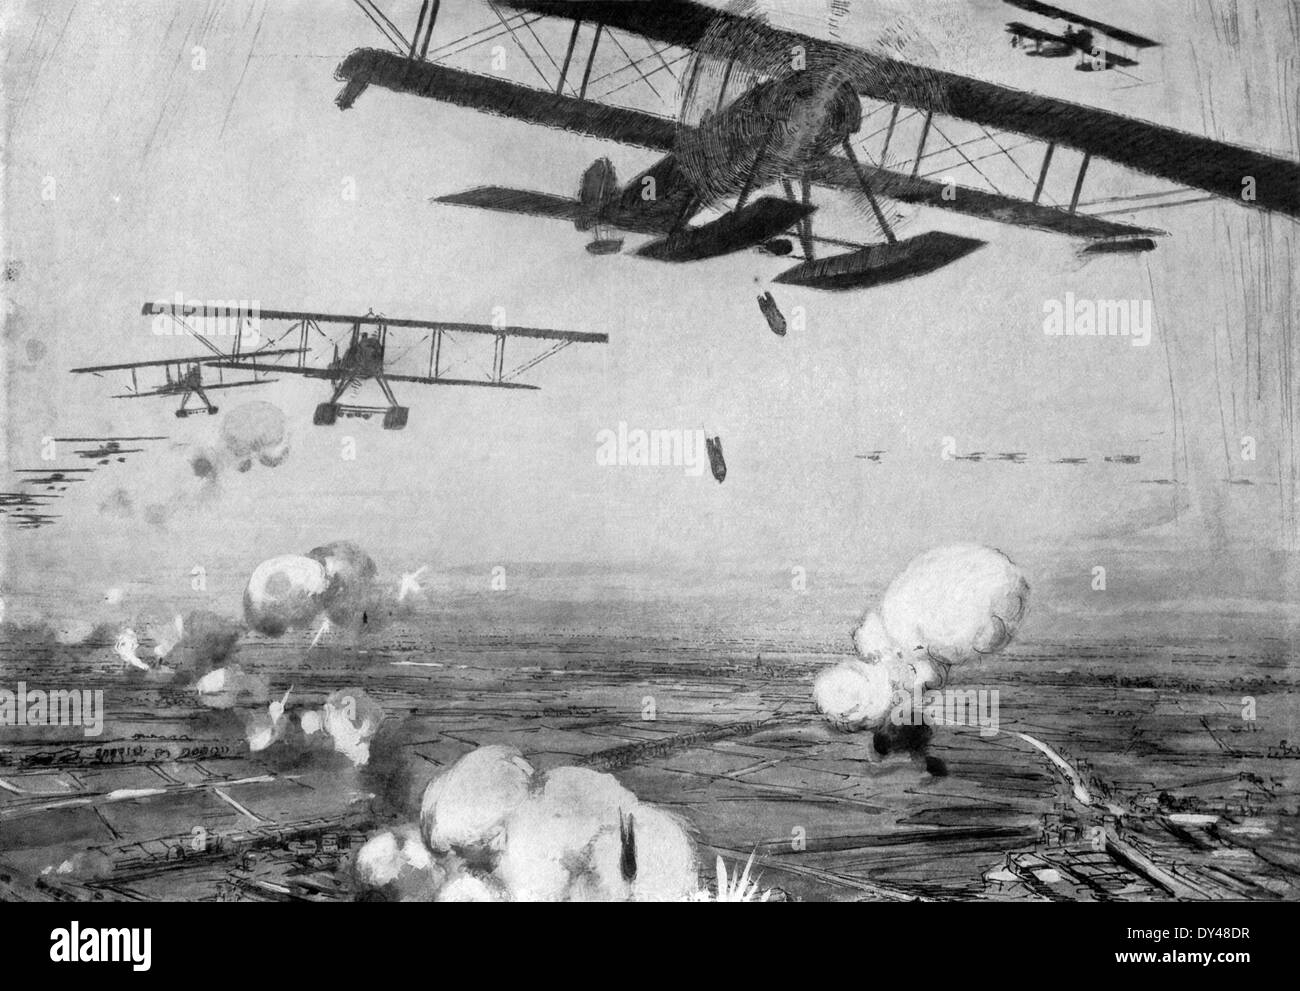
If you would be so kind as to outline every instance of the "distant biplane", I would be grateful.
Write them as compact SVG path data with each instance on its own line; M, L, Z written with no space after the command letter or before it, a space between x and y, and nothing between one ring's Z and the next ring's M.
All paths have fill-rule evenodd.
M213 417L219 409L208 398L209 391L216 389L241 389L256 385L269 385L275 378L260 378L255 375L250 380L237 382L203 382L203 365L221 368L226 360L240 356L239 346L243 336L235 333L229 354L218 347L206 336L187 321L208 311L208 307L181 306L163 307L148 302L144 308L144 315L165 315L171 317L180 333L190 334L212 353L205 355L191 355L186 358L162 358L141 362L93 365L87 368L71 368L74 375L101 375L105 372L131 372L131 388L130 392L114 395L113 399L142 399L150 397L181 397L181 404L174 413L182 419L202 411ZM166 380L154 389L140 390L136 371L141 368L161 368ZM240 326L255 315L235 307L221 307L219 319L235 321ZM272 351L264 349L250 352L265 358L272 356L296 354L293 349ZM190 398L198 398L201 406L190 407Z
M1079 55L1075 67L1078 71L1097 71L1138 66L1137 60L1098 47L1094 42L1098 33L1119 44L1138 50L1157 47L1159 43L1143 36L1034 0L1003 0L1010 6L1050 19L1067 22L1064 32L1057 34L1016 21L1007 23L1006 30L1011 36L1013 47L1024 47L1025 41L1032 41L1034 47L1026 50L1026 55L1049 58L1061 58Z
M17 524L18 529L39 529L46 526L52 525L54 521L61 518L55 515L32 513L22 513L11 516L10 520Z
M1148 251L1161 231L1079 212L1080 197L1094 157L1188 188L1294 217L1300 215L1300 165L1288 160L1110 112L914 64L821 37L780 29L759 18L684 0L505 0L488 6L498 22L441 48L447 58L506 37L523 53L545 89L444 64L427 57L439 3L425 4L410 41L369 1L357 0L396 50L362 48L348 55L335 72L344 85L335 102L346 111L369 86L658 152L663 157L622 187L610 164L600 159L583 175L576 198L490 185L434 198L442 203L569 221L580 231L595 230L594 254L611 254L621 247L610 228L654 236L637 254L665 261L690 261L756 247L778 257L800 244L799 263L776 276L775 282L832 290L865 288L931 272L968 255L985 242L934 230L901 239L895 232L881 201L919 205L1083 239L1109 252ZM677 81L680 101L675 119L608 101L623 84L596 96L592 65L605 37L651 89L655 73L666 73ZM880 240L864 243L812 236L812 187L847 192L863 205L862 216ZM1054 154L1067 149L1081 155L1067 207L1044 193ZM951 152L988 182L991 191L946 180L943 169L921 174L925 160ZM978 159L1004 155L1033 193L1014 197L989 180ZM573 24L563 53L546 51L539 34L544 18L565 19ZM998 131L1044 144L1040 160L1023 166ZM921 119L916 150L901 161L891 147L904 121ZM944 133L949 117L984 134L958 143ZM636 36L651 53L635 60L618 34ZM889 122L860 138L864 120L887 112ZM996 150L977 158L967 146L987 139ZM583 25L592 26L585 57L578 52ZM705 209L722 211L718 219L692 225ZM819 248L827 243L850 250L821 258ZM1110 38L1146 41L1114 30ZM880 148L865 143L883 133Z
M125 462L125 455L133 453L142 453L145 448L124 448L121 444L131 442L147 442L167 439L162 436L142 436L138 437L103 437L99 438L85 437L54 437L55 443L93 443L99 446L86 449L74 449L73 454L85 460L95 460L101 465L108 465L114 457L119 463Z
M0 514L10 509L17 508L41 508L48 504L49 500L58 498L58 496L42 494L0 492Z
M204 361L215 367L260 373L270 371L325 380L332 384L330 399L316 407L313 419L315 425L332 425L339 416L366 418L382 412L384 429L399 430L407 424L408 408L398 404L390 383L407 382L425 385L470 386L533 391L539 387L518 382L514 378L574 343L606 343L608 335L512 326L389 318L372 312L363 316L261 309L258 313L259 322L287 322L289 326L276 340L298 333L299 348L236 353ZM451 378L443 364L444 344L455 343L461 334L493 338L492 369L481 379ZM387 350L390 331L427 331L426 335L402 350L404 354L428 342L427 374L406 374L390 370ZM505 366L505 345L508 338L550 341L550 347L507 373ZM340 403L345 393L356 389L368 379L376 382L388 405L372 406ZM332 358L322 368L310 365L307 358L314 334L333 344ZM320 327L331 324L344 325L347 344L341 355L338 340L330 338ZM207 319L225 317L224 308L199 306L185 312ZM180 314L176 307L145 304L145 315ZM289 354L299 355L297 365L267 364L264 359Z
M81 482L86 480L80 477L73 477L92 473L95 469L63 469L51 471L44 469L17 469L16 474L39 476L21 479L19 484L44 486L50 492L59 492L66 491L68 484Z

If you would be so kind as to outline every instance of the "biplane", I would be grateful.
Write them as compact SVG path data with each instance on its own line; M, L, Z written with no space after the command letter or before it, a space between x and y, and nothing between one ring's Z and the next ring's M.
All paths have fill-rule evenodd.
M1003 0L1010 6L1045 18L1066 22L1065 30L1058 34L1017 21L1010 22L1005 26L1014 47L1023 48L1028 56L1051 58L1079 56L1074 68L1080 71L1101 71L1119 68L1131 68L1139 64L1136 59L1101 48L1095 44L1097 35L1101 35L1121 45L1137 50L1158 47L1159 43L1143 36L1068 11L1036 0ZM1026 43L1033 42L1032 50Z
M20 480L20 484L44 486L50 492L66 492L68 484L85 481L81 476L91 473L95 469L63 469L52 471L44 469L17 469L16 474L39 476Z
M197 339L212 354L188 356L184 358L160 358L145 362L127 362L68 369L75 375L103 376L103 372L131 372L131 390L113 395L112 399L135 399L181 397L181 404L174 413L182 419L200 412L213 416L220 410L207 396L214 389L241 389L257 385L269 385L275 378L260 378L255 375L249 380L234 382L202 380L204 365L220 368L225 360L239 357L242 334L235 334L230 352L223 351L187 321L208 312L219 313L218 319L236 321L240 326L253 315L236 307L163 306L147 302L143 315L164 315L173 320L179 333L186 333ZM161 368L164 382L152 389L140 389L137 372L141 368ZM264 348L250 353L267 358L295 353L291 350L270 351ZM190 406L190 399L197 399L201 405Z
M91 448L80 448L73 451L74 455L85 460L95 460L101 465L108 465L114 457L119 463L125 462L125 455L132 453L142 453L145 448L124 448L121 444L133 442L147 442L167 439L161 436L142 436L138 437L71 438L57 437L53 439L57 443L90 443L99 445Z
M409 409L399 404L390 383L401 382L425 385L468 386L534 391L539 387L516 381L516 377L574 343L607 343L608 335L513 326L390 318L372 312L362 316L262 309L257 315L261 323L285 322L289 326L263 349L202 360L215 368L248 371L257 375L270 371L324 380L331 384L330 398L316 407L312 421L319 426L333 425L339 416L365 418L382 413L384 429L399 430L406 426ZM447 373L465 362L445 365L445 348L461 343L462 336L493 340L492 368L481 378L453 377ZM393 370L388 349L391 332L423 331L425 335L404 348L396 359L428 343L426 374L411 374ZM151 303L144 306L144 315L197 316L206 320L228 316L223 307L200 306L184 308ZM512 370L506 371L506 341L512 339L543 341L548 347L540 354L534 355ZM367 381L375 381L387 404L378 406L340 402L346 394L356 390ZM334 345L331 359L323 366L309 364L308 357L317 336ZM300 347L288 349L268 348L296 332ZM297 365L266 362L290 354L298 355ZM321 326L342 325L346 330L332 339ZM347 343L341 354L338 346L345 337Z
M24 493L7 493L0 493L0 514L10 509L17 508L42 508L47 505L49 500L58 498L58 496L52 495Z
M1077 238L1110 252L1149 251L1163 231L1080 211L1080 200L1091 162L1100 160L1174 184L1173 194L1194 190L1294 217L1300 216L1300 166L1296 162L1131 117L914 64L833 40L775 27L763 19L686 0L504 0L488 6L498 22L428 53L440 2L425 2L410 40L368 0L354 0L382 30L393 49L355 49L335 70L343 87L335 101L345 111L371 86L584 136L646 149L661 157L622 187L609 164L599 160L581 177L576 198L491 185L435 197L435 202L571 222L580 231L596 231L593 255L619 250L611 229L653 236L636 254L661 261L686 262L757 247L779 257L799 244L798 264L776 275L775 282L828 290L863 289L935 271L971 254L986 242L935 230L901 238L885 206L892 201ZM598 93L595 61L604 44L652 89L654 74L673 76L680 99L674 118L613 101L625 83ZM541 87L446 64L471 46L507 41L523 52ZM814 236L812 188L847 194L858 204L868 242ZM997 155L1009 160L1026 186L1022 197L991 181L979 161ZM957 184L940 169L921 171L939 154L957 156L991 188ZM1054 159L1079 158L1069 192L1058 200L1045 191ZM545 21L571 24L564 48L534 56ZM984 132L967 143L944 134L951 120ZM1043 146L1037 161L1025 164L1012 151L1030 143ZM634 59L621 36L637 38L650 53ZM920 133L912 152L901 135L919 122ZM970 144L987 139L996 150L977 156ZM866 122L878 114L888 120L867 133ZM709 210L722 216L695 224ZM827 245L848 251L823 255ZM1010 148L1005 135L1023 139Z
M18 512L20 513L9 517L10 522L16 523L19 529L39 529L43 527L51 527L57 518L62 520L61 516L52 516L45 512Z
M9 517L12 522L16 523L18 529L39 529L46 526L52 525L54 521L62 517L55 515L36 513L20 513Z

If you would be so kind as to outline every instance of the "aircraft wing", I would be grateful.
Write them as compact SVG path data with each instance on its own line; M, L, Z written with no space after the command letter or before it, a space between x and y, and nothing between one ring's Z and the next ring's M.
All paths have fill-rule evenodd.
M539 90L496 77L480 75L431 62L414 62L393 52L376 49L361 49L351 52L336 70L336 77L349 83L335 102L346 111L369 84L444 102L468 109L630 145L666 152L673 149L676 125L672 119L639 111Z
M465 192L437 198L433 201L502 212L522 214L547 218L573 221L579 219L583 210L579 200L545 193L495 186L475 187Z
M273 370L278 374L287 373L311 378L328 379L333 378L334 374L329 368L298 367L271 365L264 365L245 359L210 362L214 368L262 372ZM221 384L210 386L205 384L202 388L228 387L236 385L259 385L273 380L267 379L254 382Z
M217 364L225 359L224 356L208 355L206 356L196 356L86 367L70 369L70 373L95 373L151 367L202 364ZM276 356L301 353L300 349L279 349L250 353L249 358L253 355L266 356Z
M1255 206L1300 218L1300 163L1142 120L945 71L921 67L836 42L763 26L775 45L804 47L810 64L839 64L862 67L852 80L860 96L903 105L1067 147L1181 185L1240 201L1245 177L1255 179ZM550 93L373 50L364 50L350 54L338 71L339 78L366 82L591 136L668 151L674 143L674 123L664 118ZM715 23L743 20L735 15L688 0L500 0L499 6L629 31L655 42L696 49ZM1107 28L1108 35L1130 45L1141 37Z
M589 333L517 326L496 326L486 324L387 317L381 314L353 315L303 311L258 310L259 320L342 324L383 327L388 330L403 329L420 329L461 333L473 333L499 337L515 337L583 343L606 343L609 335L601 333ZM184 316L221 316L225 311L220 307L195 307L184 310L171 305L161 306L147 302L144 307L145 316L168 312ZM279 353L273 350L207 359L214 367L242 367L252 359ZM301 369L278 365L266 366L258 365L256 369L303 374L321 371L316 369ZM289 349L282 353L302 353L303 349Z
M1106 67L1111 68L1117 67L1124 68L1129 68L1137 66L1138 62L1125 56L1119 55L1108 50L1102 49L1095 49L1093 53L1086 53L1090 56L1095 58L1098 53L1104 58Z
M1121 223L1032 203L1025 200L961 186L955 198L944 183L887 169L873 169L871 175L873 186L882 196L905 202L948 209L985 219L1079 237L1091 238L1158 236L1164 231ZM435 198L434 202L552 218L574 219L580 207L577 201L542 193L498 187L479 187L467 191ZM820 163L810 178L820 186L854 192L860 188L851 164L843 157L831 156ZM655 223L655 217L646 216L647 224L637 224L637 215L633 213L626 218L620 215L609 218L613 226L636 233L663 233L671 228L671 219L667 224ZM571 212L561 212L554 206L558 202L571 202Z
M114 399L125 398L174 397L179 394L174 385L172 388L160 388L152 390L113 395L109 397ZM259 386L277 381L277 379L262 379L254 381L223 383L204 383L199 387L205 392L210 390L243 387ZM265 370L260 365L254 370ZM293 371L287 368L280 371ZM113 453L125 453L123 452L109 452Z
M471 386L527 390L539 390L538 386L505 381L470 380L439 377L396 374L386 372L383 377L388 380L408 382L431 385Z
M1088 239L1120 237L1126 238L1160 236L1165 231L1114 222L1102 218L1033 203L1029 201L963 186L958 187L956 196L941 182L888 169L877 168L870 170L871 187L883 197L919 205L932 206L990 220ZM817 185L855 192L861 187L851 164L844 157L833 155L821 160L810 177Z
M1066 39L1049 31L1033 27L1022 22L1009 22L1006 26L1007 33L1020 37L1044 43L1066 43Z
M669 154L627 183L622 196L603 210L600 220L618 229L635 233L667 234L695 212L688 201L692 195L689 186L681 175L674 155ZM540 192L495 186L485 186L458 193L432 198L432 202L590 224L595 220L591 208L583 206L580 200ZM647 177L653 179L658 193L654 199L646 200L640 195Z

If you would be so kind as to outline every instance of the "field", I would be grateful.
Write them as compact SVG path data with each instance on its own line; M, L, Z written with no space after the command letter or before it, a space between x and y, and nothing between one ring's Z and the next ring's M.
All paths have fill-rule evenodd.
M385 719L367 767L285 745L250 754L241 714L266 707L245 697L234 710L201 706L193 689L156 672L127 671L107 645L63 646L10 634L0 658L0 685L103 690L106 717L102 735L89 738L80 727L4 728L0 753L0 861L8 898L213 899L346 898L348 849L378 825L415 819L423 785L462 754L485 743L512 743L540 769L574 763L610 771L641 798L685 816L698 835L705 889L717 854L737 864L751 856L773 896L804 900L1039 898L1295 898L1300 860L1296 822L1295 662L1285 642L1028 642L959 675L960 686L998 691L998 732L938 725L924 751L879 753L870 734L840 734L817 717L808 690L815 670L841 656L834 646L814 641L535 635L520 639L404 626L351 646L248 639L237 652L243 670L264 676L273 699L292 689L288 711L303 711L339 688L360 688L383 707ZM1082 804L1070 777L1019 734L1027 734L1059 754L1092 798Z

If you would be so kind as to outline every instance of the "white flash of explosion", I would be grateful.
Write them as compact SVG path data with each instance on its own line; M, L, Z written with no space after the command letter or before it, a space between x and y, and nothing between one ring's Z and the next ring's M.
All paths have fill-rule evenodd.
M128 628L122 631L117 638L113 648L116 655L125 662L141 670L149 670L149 665L136 656L140 643L138 637L132 629Z
M403 601L408 594L419 594L422 590L419 580L422 574L428 569L427 565L421 567L416 571L412 573L404 573L402 576L398 596L398 602Z
M281 700L268 703L266 718L256 714L249 722L246 728L246 736L251 752L259 752L266 749L282 737L285 729L285 720L284 713L293 690L292 685Z

